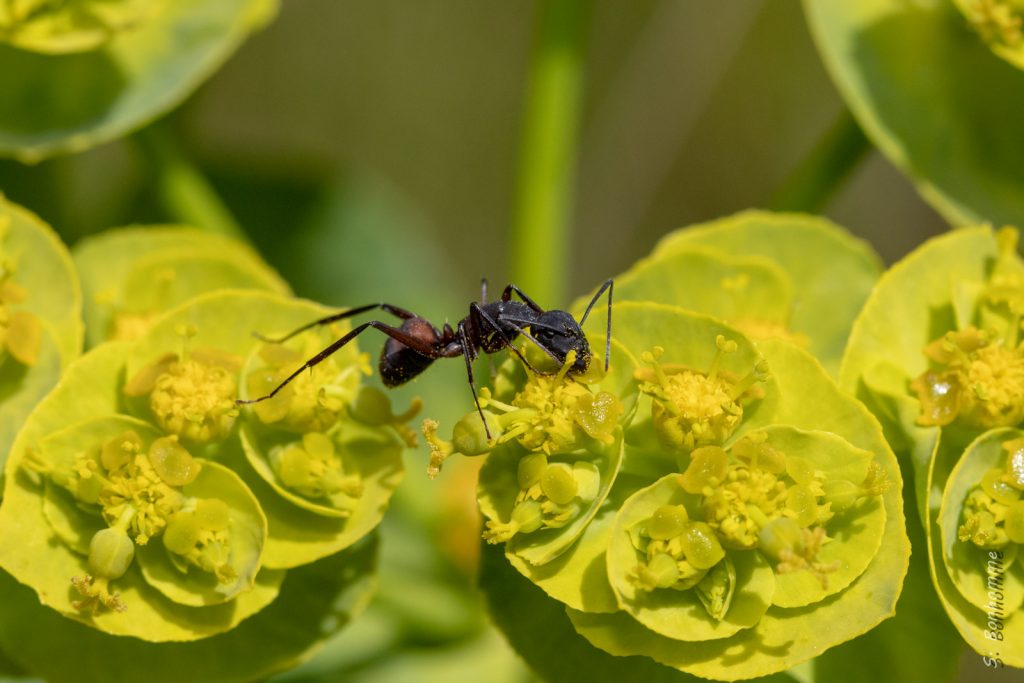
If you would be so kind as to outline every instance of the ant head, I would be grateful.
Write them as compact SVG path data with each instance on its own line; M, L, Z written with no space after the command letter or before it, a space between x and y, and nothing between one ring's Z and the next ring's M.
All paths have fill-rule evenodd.
M582 331L578 322L567 312L558 310L550 310L540 315L531 326L531 334L540 344L543 348L555 356L559 362L564 362L569 351L575 350L577 355L576 360L571 370L576 373L583 373L588 369L591 358L591 353L587 340Z

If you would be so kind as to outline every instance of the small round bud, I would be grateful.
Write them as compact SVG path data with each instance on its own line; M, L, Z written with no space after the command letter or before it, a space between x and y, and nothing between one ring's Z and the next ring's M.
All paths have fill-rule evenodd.
M691 522L686 528L681 538L681 544L687 560L692 565L698 569L708 569L718 563L726 555L713 529L707 524L703 522Z
M540 482L548 466L548 461L546 455L542 453L530 453L521 458L518 465L518 482L520 489L527 489Z
M364 386L359 391L355 399L348 409L353 417L364 424L373 425L386 425L393 421L392 410L389 398L381 391L374 387Z
M578 488L570 467L563 463L555 463L547 467L541 479L541 487L544 495L557 504L562 505L568 504L576 497Z
M333 441L326 435L320 432L310 432L303 435L302 440L303 447L310 456L317 459L328 460L334 455L335 449Z
M834 512L840 512L853 506L862 494L860 487L850 481L841 479L827 481L822 484L825 494L824 501L831 504L831 510Z
M309 485L313 478L311 457L298 443L292 443L285 447L281 452L278 459L276 470L276 474L284 485L289 488L298 489Z
M799 526L804 527L808 527L816 522L818 513L816 497L807 485L800 484L789 488L786 495L786 507L796 515L796 521Z
M107 579L117 579L124 575L134 558L134 545L125 530L115 527L100 530L95 533L90 542L88 560L89 568L93 575Z
M688 515L685 508L681 505L664 505L656 509L647 523L647 535L654 540L668 540L680 535L685 531L688 520Z
M998 502L1008 505L1018 500L1021 496L1021 491L1012 486L1003 479L1004 471L997 468L993 468L985 472L982 477L980 483L982 490Z
M803 458L791 456L786 458L785 464L787 473L789 477L799 484L808 484L812 482L814 478L814 468L811 462Z
M680 579L680 574L677 561L666 553L657 553L650 560L647 565L647 574L652 582L654 587L661 588L668 588L674 585Z
M690 456L690 463L685 472L680 477L680 484L687 492L697 494L701 493L705 487L714 487L725 477L728 465L728 457L725 450L717 446L708 446L695 449Z
M540 504L537 501L529 500L516 504L512 511L511 518L513 523L518 527L518 531L522 533L530 533L540 528L543 523L543 516Z
M181 555L191 552L195 547L198 541L201 528L195 514L190 512L180 512L170 519L162 537L165 547L171 552Z
M141 451L142 445L142 438L133 430L128 430L104 442L100 451L100 462L106 471L111 472L131 461L135 454Z
M196 504L195 519L198 525L203 529L214 531L218 531L228 528L230 521L230 509L227 504L218 499L210 498L201 500Z
M149 449L148 457L156 472L165 483L171 486L183 486L192 482L198 476L201 466L184 447L182 447L175 436L155 439Z
M468 413L464 416L454 425L452 435L452 443L455 450L467 456L473 456L487 454L491 449L494 441L489 441L487 431L489 429L491 439L495 439L502 434L503 430L496 415L486 410L482 412L487 425L486 430L477 412Z
M778 560L784 550L799 551L803 545L803 533L797 522L787 517L780 517L770 521L759 531L758 545L759 549L772 558Z

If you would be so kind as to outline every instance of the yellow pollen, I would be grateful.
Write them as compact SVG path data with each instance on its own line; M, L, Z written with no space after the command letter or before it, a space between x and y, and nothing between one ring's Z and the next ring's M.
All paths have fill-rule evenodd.
M224 438L230 430L237 412L234 405L237 387L234 375L225 368L217 365L209 365L193 360L174 362L165 373L157 378L150 399L150 406L160 426L166 431L189 440L202 443Z

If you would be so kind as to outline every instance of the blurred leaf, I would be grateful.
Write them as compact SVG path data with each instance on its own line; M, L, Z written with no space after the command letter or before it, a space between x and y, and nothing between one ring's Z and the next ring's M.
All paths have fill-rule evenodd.
M80 241L73 249L73 258L82 282L87 346L91 347L109 338L129 339L141 335L147 325L161 313L182 303L193 296L220 288L257 289L284 294L290 293L288 285L247 245L240 241L182 226L164 226L160 225L113 229Z
M630 291L644 281L650 281L642 295L648 301L666 301L730 321L755 338L772 335L771 324L779 325L781 332L806 341L807 349L835 376L853 321L882 271L881 262L870 246L824 218L799 213L778 213L749 210L728 217L674 231L662 239L649 257L622 276L624 296L639 301L642 297ZM716 258L720 269L736 269L735 274L724 271L700 283L687 272L687 265L704 249L712 250L703 258ZM720 282L731 287L734 303L717 299L707 285ZM769 290L762 281L770 274L784 282ZM767 330L758 331L757 322L766 323ZM766 291L775 296L766 304ZM626 300L620 296L616 282L616 300ZM664 275L657 275L659 265Z
M289 572L275 602L228 633L189 643L147 643L135 639L110 636L61 616L57 612L40 605L34 593L0 571L0 596L5 606L0 613L0 641L17 663L43 676L49 683L108 683L112 681L146 681L150 683L179 683L183 681L218 683L245 683L294 665L306 658L319 643L346 624L365 607L374 584L376 540L372 535L353 548Z
M19 429L33 408L57 382L64 367L82 351L81 291L69 254L52 229L27 210L6 201L0 193L0 330L4 338L0 338L0 469ZM38 347L33 350L35 361L29 364L8 350L9 335L14 336L12 323L16 316L27 316L39 332Z
M0 44L0 92L5 93L0 105L0 155L15 157L28 163L61 153L81 151L117 137L148 122L178 104L223 63L251 31L266 22L276 10L277 0L175 0L165 3L162 11L136 30L121 33L97 50L73 54L39 54Z
M804 1L804 7L817 47L839 90L867 135L895 165L913 180L924 198L954 225L982 222L1024 224L1024 192L1019 181L1024 172L1024 157L1019 152L1024 134L1018 123L1024 116L1024 73L992 53L949 0L861 0L842 2Z

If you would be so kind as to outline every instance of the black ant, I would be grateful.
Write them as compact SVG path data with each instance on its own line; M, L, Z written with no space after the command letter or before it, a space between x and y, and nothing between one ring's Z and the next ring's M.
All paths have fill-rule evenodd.
M578 323L567 311L543 309L514 284L507 284L499 300L487 303L487 280L481 282L481 302L471 302L469 315L461 320L454 329L446 322L440 331L425 319L407 310L385 303L375 303L346 310L308 323L281 337L269 338L256 334L257 338L270 343L281 343L309 329L341 320L378 308L402 319L401 327L394 327L376 319L359 325L309 359L268 394L255 399L237 400L236 404L251 404L272 398L304 370L315 366L343 347L369 327L377 328L388 336L379 358L379 370L383 383L389 387L401 385L420 374L436 359L462 356L465 360L471 391L489 439L490 434L478 399L471 365L481 352L492 354L506 348L511 349L533 373L541 375L552 374L537 370L512 342L519 334L531 341L561 366L571 350L577 353L569 373L582 374L588 370L592 356L587 339L581 329L597 300L607 289L608 297L606 342L604 365L607 372L610 351L613 280L609 278L596 292ZM512 301L513 292L523 301Z

